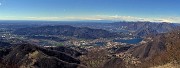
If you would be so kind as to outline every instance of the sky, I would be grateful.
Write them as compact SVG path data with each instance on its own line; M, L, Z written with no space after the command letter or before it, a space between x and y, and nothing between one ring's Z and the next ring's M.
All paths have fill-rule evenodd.
M162 22L169 22L180 23L180 0L0 0L0 20L43 20L62 21L72 21L91 20L103 20L122 21L143 21Z

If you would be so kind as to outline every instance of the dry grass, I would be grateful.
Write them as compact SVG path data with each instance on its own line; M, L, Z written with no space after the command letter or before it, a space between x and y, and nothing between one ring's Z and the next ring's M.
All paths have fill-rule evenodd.
M167 64L159 66L151 67L149 68L180 68L180 65L179 65L175 63L167 63Z
M86 55L84 55L80 57L80 59L87 67L92 68L101 68L107 60L108 58L107 54L108 55L107 51L103 50L96 49L91 51Z

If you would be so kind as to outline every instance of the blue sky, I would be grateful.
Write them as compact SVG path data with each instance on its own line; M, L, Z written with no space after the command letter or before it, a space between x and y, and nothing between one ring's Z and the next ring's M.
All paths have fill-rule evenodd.
M111 20L118 21L122 20L133 21L148 21L167 22L180 22L180 0L0 0L0 20L58 20L63 21L82 20Z

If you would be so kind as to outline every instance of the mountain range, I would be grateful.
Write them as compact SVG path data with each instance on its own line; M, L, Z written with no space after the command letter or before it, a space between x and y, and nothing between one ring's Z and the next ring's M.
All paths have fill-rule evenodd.
M180 58L178 57L180 57L179 53L180 53L179 49L180 47L180 32L179 30L175 30L167 33L161 34L151 37L150 41L146 43L140 44L137 46L133 46L127 50L127 48L125 54L124 53L123 58L113 58L106 62L105 67L108 67L119 68L120 65L123 68L170 68L179 68ZM118 51L117 54L119 53Z
M6 34L2 31L0 35L2 35L0 42L0 67L3 68L59 68L57 67L66 68L152 68L156 68L161 67L163 68L170 64L170 67L178 66L180 64L180 57L179 53L180 45L180 30L178 24L162 22L163 23L143 22L117 22L115 23L95 23L83 24L81 23L65 25L52 25L34 26L17 28L13 30ZM28 42L29 40L16 37L19 39L14 38L10 38L6 39L5 36L3 35L9 36L12 31L12 36L30 37L34 39L30 39L36 42L40 40L40 42L49 39L48 42L55 43L49 40L56 40L56 42L62 42L72 39L74 39L70 41L77 43L80 38L80 43L87 44L85 43L93 41L100 42L104 42L108 45L100 46L80 45L78 46L73 45L61 46L42 46L32 43ZM118 43L110 40L119 39L118 37L128 39L132 37L137 37L135 36L139 36L144 39L140 43L134 44L130 44ZM63 37L72 37L67 39ZM67 43L72 43L68 41ZM10 42L6 41L11 40ZM73 38L79 39L77 40ZM2 40L7 39L4 41ZM108 40L108 44L107 41L105 41Z
M100 38L104 38L117 37L118 35L117 33L113 33L105 30L99 29L93 29L85 27L74 27L67 25L58 25L56 26L45 26L39 27L23 28L19 29L15 31L14 30L14 34L21 35L31 35L29 36L36 35L55 35L62 36L60 35L64 36L67 36L79 38L92 39Z
M73 26L83 27L87 26L86 27L98 29L102 29L113 32L118 32L131 33L135 35L141 36L145 36L153 34L164 33L171 31L175 29L179 28L179 25L175 23L171 23L163 22L159 23L155 22L139 22L141 21L137 22L139 21L135 22L131 22L121 21L123 22L108 23L100 23L96 24L98 23L84 24L73 24Z
M0 65L1 65L0 67L9 68L59 68L57 67L66 68L83 68L86 66L81 65L80 62L81 61L76 58L77 57L81 55L81 53L72 49L71 49L64 47L63 48L63 50L59 50L63 47L56 47L58 48L51 50L53 49L48 49L34 45L30 44L19 44L15 45L11 45L13 46L10 48L5 48L0 50L0 57L1 60Z

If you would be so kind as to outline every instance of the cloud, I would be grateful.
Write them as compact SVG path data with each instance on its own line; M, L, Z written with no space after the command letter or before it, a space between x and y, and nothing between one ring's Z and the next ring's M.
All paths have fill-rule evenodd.
M8 20L13 19L13 20L17 19L20 20L18 19L23 20L45 20L60 21L73 21L88 20L103 20L118 21L143 21L158 22L167 22L180 23L180 17L156 17L152 18L148 17L150 18L146 17L147 18L143 17L127 16L111 15L93 15L91 16L73 16L59 17L55 16L49 17L38 17L34 16L26 17L10 16L6 16L2 17L1 15L0 19L4 19Z
M28 17L16 16L0 16L0 20L50 20L55 21L62 20L62 18L60 17L40 17L32 16Z
M59 17L25 17L25 19L32 20L61 20L61 18Z
M0 16L0 20L14 20L18 17L15 16Z
M72 17L64 17L64 19L65 19L69 20L67 19L72 20L111 20L116 21L129 20L135 21L136 20L143 20L140 18L128 16L119 16L115 15L115 16L101 15L96 15L94 16L88 16L76 17L70 16Z
M101 20L107 20L120 21L144 21L157 22L169 22L173 23L171 22L176 23L180 23L180 17L152 17L154 18L148 17L142 17L128 16L120 16L116 15L112 16L104 15L100 15L93 17L93 18Z
M65 17L62 19L69 20L104 20L119 21L143 21L158 22L180 22L180 17L167 17L161 18L163 17L149 18L138 17L132 16L120 16L116 15L112 16L106 15L97 15L93 16L88 16L76 17L70 16L72 17Z
M151 21L155 22L174 22L172 20L164 19L155 19Z
M156 22L167 22L176 23L180 23L180 17L161 17L159 18L153 18L149 19L149 21Z

